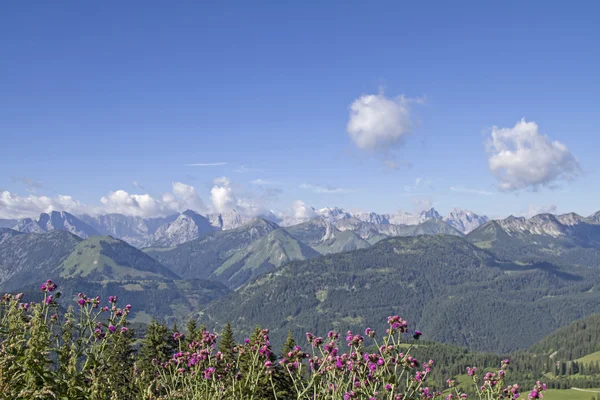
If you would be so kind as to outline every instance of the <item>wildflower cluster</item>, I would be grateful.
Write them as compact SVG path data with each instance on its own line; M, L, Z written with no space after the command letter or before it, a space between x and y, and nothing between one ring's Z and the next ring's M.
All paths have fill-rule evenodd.
M546 389L546 384L544 384L539 381L538 381L529 394L529 399L539 399L543 398L543 393Z
M257 328L253 335L236 345L230 330L223 338L204 329L189 328L187 333L156 329L145 338L137 355L133 347L133 333L128 326L127 318L132 306L118 307L118 296L108 296L107 301L81 293L76 296L76 305L62 315L55 300L60 297L56 284L49 280L40 286L45 298L40 302L23 302L23 294L5 295L0 299L0 398L21 399L43 398L152 400L165 399L219 399L378 400L467 399L467 394L460 391L453 379L447 381L451 394L441 392L432 386L430 375L436 363L432 360L420 360L411 355L411 344L403 341L405 336L418 340L422 333L408 330L408 322L397 316L390 316L384 335L380 338L374 329L368 328L361 334L349 330L344 336L332 330L325 338L306 332L306 348L291 343L279 359L272 352L268 329ZM520 386L504 384L510 362L504 359L498 371L485 371L480 377L477 368L467 368L467 373L476 385L473 393L480 399L517 399L520 395ZM529 395L529 399L540 399L546 387L539 381Z
M484 374L480 384L480 378L477 373L477 368L473 367L467 367L467 373L472 379L475 385L477 396L481 399L488 399L492 400L501 399L519 399L521 389L518 384L508 385L505 384L505 378L511 361L505 358L501 363L500 369L494 372L489 371ZM448 380L448 386L455 389L455 393L447 396L446 400L455 399L466 399L468 395L459 392L456 388L454 381ZM542 398L542 393L547 387L538 382L529 396L530 399Z
M298 345L280 360L280 366L288 373L292 381L297 398L307 398L345 399L426 399L440 397L440 393L425 385L429 374L434 365L433 359L423 363L409 354L410 349L401 344L402 334L408 332L408 323L397 316L388 317L388 327L385 335L379 344L375 330L367 328L363 336L348 330L345 336L346 351L339 344L339 333L332 331L327 335L327 341L310 333L305 334L311 351L306 352ZM373 341L377 351L368 351L365 347L365 337Z
M126 318L131 309L129 305L122 309L116 306L116 297L109 298L108 305L103 306L100 297L90 298L80 293L76 300L79 312L77 317L72 306L62 316L56 300L62 295L53 281L48 280L39 286L44 298L41 302L22 302L23 294L3 296L0 305L0 388L3 398L17 399L44 398L67 398L72 399L109 398L127 386L127 376L110 367L116 363L124 367L130 359L132 338Z

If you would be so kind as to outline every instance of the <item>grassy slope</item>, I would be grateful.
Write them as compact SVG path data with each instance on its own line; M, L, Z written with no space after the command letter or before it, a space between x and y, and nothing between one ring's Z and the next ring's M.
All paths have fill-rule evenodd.
M593 362L600 362L600 350L596 352L592 353L578 359L575 360L579 363L587 364Z
M215 271L211 277L220 281L224 281L231 286L235 287L240 285L261 273L267 272L288 262L296 260L303 260L311 258L318 257L319 253L300 242L283 229L277 229L249 246L247 249L239 251L227 260Z
M567 389L563 390L555 389L549 389L543 393L543 400L590 400L594 396L600 394L600 389L583 389L579 390L575 389ZM529 392L522 393L520 398L524 399L528 399Z
M178 278L175 274L155 260L144 253L122 241L109 237L96 236L79 243L71 253L59 266L60 276L64 278L83 277L94 280L152 279L157 278Z

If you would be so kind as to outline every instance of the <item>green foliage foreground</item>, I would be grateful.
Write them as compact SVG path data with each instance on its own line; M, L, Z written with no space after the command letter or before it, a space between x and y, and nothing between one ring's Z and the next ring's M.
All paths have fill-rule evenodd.
M366 328L364 336L349 331L340 341L340 335L332 330L325 339L307 333L308 351L297 346L290 335L279 360L271 349L268 330L257 328L252 336L240 344L235 344L231 327L227 327L222 339L191 322L186 335L154 322L150 325L140 344L136 344L132 329L128 327L127 319L131 306L117 307L117 296L110 296L104 306L99 297L92 298L80 293L77 300L78 313L72 306L64 313L56 301L60 296L52 280L40 285L45 298L40 303L24 303L22 294L3 296L0 303L0 399L227 399L390 399L514 399L519 397L519 385L505 385L505 376L509 369L509 360L504 360L498 371L487 371L479 377L476 368L468 368L468 374L474 381L473 394L461 393L451 379L444 394L428 386L428 378L435 365L433 360L422 362L410 355L411 347L402 342L403 336L412 335L416 341L421 332L408 332L408 323L396 315L389 317L384 335L376 335L374 330ZM540 398L545 386L538 382L529 394L529 398ZM373 342L369 348L365 341ZM346 345L343 352L340 342Z

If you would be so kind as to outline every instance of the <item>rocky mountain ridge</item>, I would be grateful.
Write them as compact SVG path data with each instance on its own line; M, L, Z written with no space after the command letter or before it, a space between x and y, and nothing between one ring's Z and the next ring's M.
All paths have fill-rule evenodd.
M86 215L76 216L66 212L58 212L42 213L38 219L27 218L19 220L0 220L0 227L7 227L25 233L41 233L53 230L65 230L85 239L92 236L109 235L122 240L138 248L149 247L172 247L201 237L214 231L235 229L243 226L255 218L233 210L222 213L202 215L192 210L187 210L181 213L163 217L149 218L111 214L92 216ZM288 228L311 221L321 221L342 232L353 231L362 239L372 244L383 238L393 236L408 236L422 234L469 234L491 220L486 216L477 214L467 210L453 209L444 217L433 208L414 213L400 211L396 213L382 214L371 212L351 212L338 207L319 209L312 209L312 218L293 218L269 212L263 218ZM600 224L600 211L585 218L574 213L558 215L542 214L529 218L511 216L498 222L507 233L527 232L548 235L555 237L567 235L584 222L590 224Z

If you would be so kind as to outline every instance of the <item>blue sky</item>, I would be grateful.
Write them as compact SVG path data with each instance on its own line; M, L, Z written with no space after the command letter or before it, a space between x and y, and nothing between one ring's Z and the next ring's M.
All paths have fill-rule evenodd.
M443 213L457 206L492 216L537 210L574 211L586 215L600 209L598 177L599 119L597 94L600 90L600 29L596 20L600 7L597 2L452 2L228 2L108 2L104 3L61 2L11 2L0 5L0 217L34 215L41 209L63 205L77 212L89 208L145 214L186 206L288 209L295 199L316 207L331 206L386 212L432 204ZM495 148L487 152L485 142L496 132ZM353 136L350 105L358 105ZM489 159L505 150L513 153L500 155L493 167ZM227 163L199 168L186 164ZM175 190L173 182L185 183L185 189ZM173 193L177 201L170 203L164 193ZM521 119L538 124L516 126ZM145 200L153 206L137 211Z

